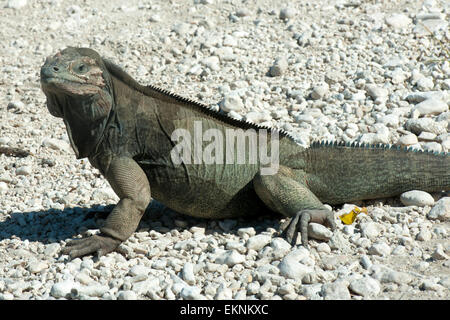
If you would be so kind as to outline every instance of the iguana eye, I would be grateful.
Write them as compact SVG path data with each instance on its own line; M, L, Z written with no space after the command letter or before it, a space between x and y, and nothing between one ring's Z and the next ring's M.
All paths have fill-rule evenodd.
M85 73L88 69L88 67L83 63L80 64L76 67L76 71L79 73Z

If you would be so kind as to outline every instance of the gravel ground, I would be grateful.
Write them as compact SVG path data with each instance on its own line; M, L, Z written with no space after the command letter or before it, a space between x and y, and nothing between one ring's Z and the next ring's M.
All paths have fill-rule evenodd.
M48 114L39 83L39 70L46 57L67 46L89 46L121 65L141 83L150 83L213 106L234 117L281 128L291 133L300 144L306 146L318 139L396 144L441 152L449 152L450 91L449 26L450 1L375 0L261 1L252 0L126 1L9 0L0 2L0 145L28 150L33 154L23 159L0 154L0 299L374 299L450 299L450 198L448 194L408 193L396 198L333 207L336 217L358 205L366 205L369 215L361 214L352 226L344 226L340 221L334 234L318 228L325 240L310 240L310 251L300 245L292 246L276 235L280 220L267 217L251 220L210 221L182 216L156 203L150 207L137 232L114 252L100 258L92 257L71 260L58 253L68 239L97 233L103 215L118 199L106 181L86 160L75 160L62 121Z

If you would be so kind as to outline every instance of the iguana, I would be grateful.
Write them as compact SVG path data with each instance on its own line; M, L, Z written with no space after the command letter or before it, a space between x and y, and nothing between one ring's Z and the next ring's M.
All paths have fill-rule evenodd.
M322 224L334 230L336 226L333 213L322 204L339 204L358 200L391 197L412 189L419 189L431 192L450 189L450 157L445 153L420 152L387 145L366 145L330 142L313 143L310 148L302 148L286 131L267 128L230 117L202 104L153 86L142 86L123 70L91 49L69 47L46 59L41 69L41 87L47 99L47 108L52 115L63 118L70 142L78 159L88 157L90 162L108 181L120 200L108 216L99 234L87 238L69 241L61 253L75 257L95 253L102 255L112 251L134 233L145 210L152 198L180 213L203 218L225 218L263 214L269 212L287 217L282 229L288 241L295 241L299 232L304 246L308 244L308 223L313 222ZM172 156L181 143L174 142L174 135L179 128L195 137L198 126L216 134L200 142L204 146L221 141L217 134L233 131L246 134L245 138L250 142L251 131L259 138L265 133L268 140L277 137L278 144L269 145L267 153L279 152L277 171L264 175L262 160L251 161L248 153L243 164L236 148L226 151L232 154L226 162L224 152L214 148L217 162L211 163L188 161L194 157Z

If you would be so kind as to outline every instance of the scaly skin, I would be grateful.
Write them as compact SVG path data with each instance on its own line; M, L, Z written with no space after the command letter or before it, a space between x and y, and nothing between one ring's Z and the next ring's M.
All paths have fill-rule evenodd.
M143 213L152 197L175 211L192 216L216 219L259 214L266 211L281 214L288 218L282 228L289 241L295 241L299 230L303 246L308 242L307 226L311 222L321 223L335 229L334 215L322 203L335 204L357 200L393 196L405 191L419 188L427 191L450 190L450 160L448 156L407 151L381 147L338 145L318 145L305 149L296 144L288 133L267 129L268 137L279 136L279 169L269 176L262 171L267 166L260 161L239 163L236 145L231 163L191 163L185 160L177 166L170 155L176 143L171 139L176 129L185 129L194 137L196 125L201 124L202 133L211 128L224 134L230 130L254 130L259 137L264 128L253 124L232 119L195 102L154 87L142 87L126 73L91 49L70 47L46 60L41 70L41 85L47 99L47 106L51 114L63 119L73 148L78 158L88 157L92 165L100 170L121 199L108 218L100 234L90 238L69 242L62 252L74 257L95 253L101 255L112 251L135 231ZM209 141L203 141L203 148L208 147ZM249 156L248 148L244 154Z

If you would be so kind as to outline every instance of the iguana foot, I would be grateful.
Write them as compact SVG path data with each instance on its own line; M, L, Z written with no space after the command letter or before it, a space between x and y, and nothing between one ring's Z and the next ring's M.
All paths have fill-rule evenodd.
M334 220L334 216L332 211L325 209L306 209L299 212L292 217L286 219L286 220L280 227L282 235L286 236L286 240L293 245L297 243L298 232L300 232L303 246L308 247L308 224L311 222L319 223L329 227L333 231L335 230L336 224Z
M115 250L122 241L112 238L106 235L95 235L90 237L82 239L72 240L67 243L65 248L62 249L61 254L68 254L72 259L78 257L90 254L97 253L98 257L99 257Z

